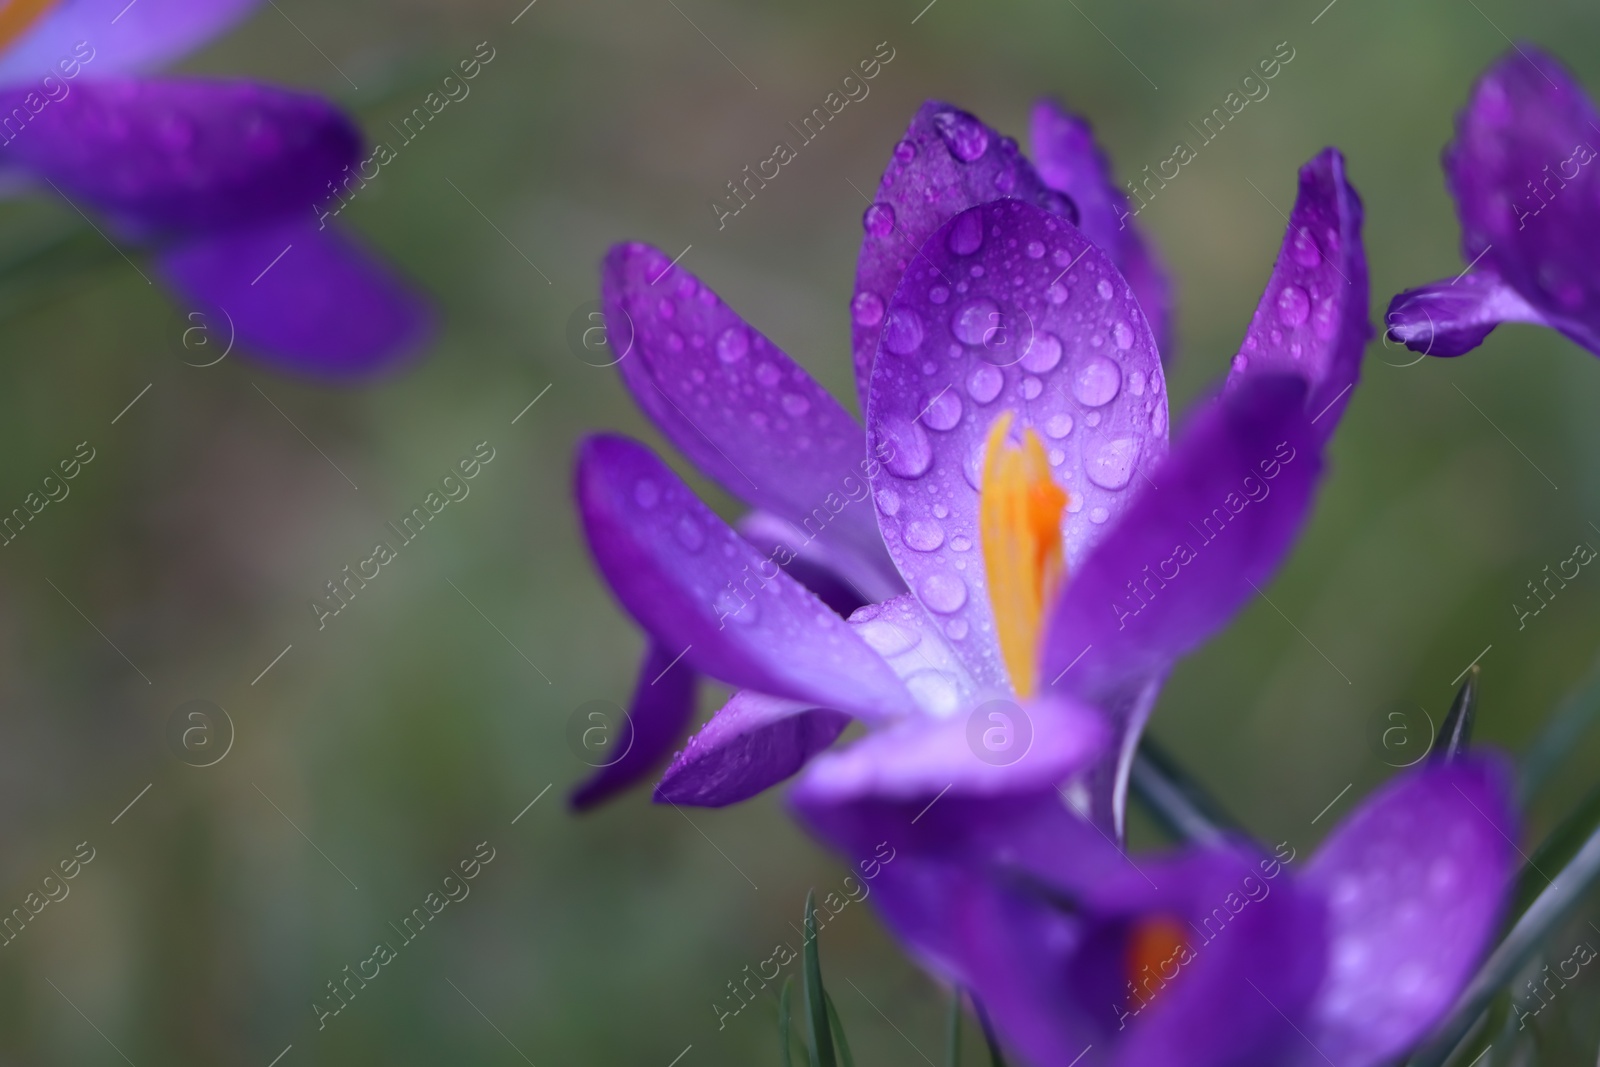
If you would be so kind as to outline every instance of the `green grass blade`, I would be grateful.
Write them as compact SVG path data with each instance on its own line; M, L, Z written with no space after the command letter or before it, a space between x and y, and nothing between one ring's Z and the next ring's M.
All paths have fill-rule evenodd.
M1551 716L1540 735L1522 757L1519 785L1519 804L1524 808L1546 782L1564 758L1576 749L1582 737L1600 715L1600 661L1596 661L1581 686L1566 697Z
M824 996L832 1032L836 1040L840 1059L843 1067L855 1067L853 1056L848 1045L842 1021L830 994L824 990Z
M792 1067L791 1046L791 995L793 980L793 974L785 978L779 997L778 1021L781 1050L781 1067Z
M805 907L803 969L806 1013L810 1038L810 1067L837 1067L825 1003L817 940L818 933L815 921L814 894L813 890L808 892Z
M999 1043L987 1013L980 1002L974 997L972 1001L974 1009L980 1024L989 1055L992 1067L1006 1067L1006 1062L1001 1052Z
M947 1067L959 1067L962 1012L962 993L958 986L952 993L946 1039L946 1057Z

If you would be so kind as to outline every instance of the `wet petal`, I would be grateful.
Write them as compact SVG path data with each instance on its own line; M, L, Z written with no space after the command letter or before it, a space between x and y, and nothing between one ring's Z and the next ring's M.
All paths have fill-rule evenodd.
M1462 251L1465 261L1502 279L1547 320L1579 344L1600 355L1600 251L1600 115L1582 89L1561 64L1534 46L1524 44L1505 54L1477 81L1468 105L1458 117L1456 138L1445 150L1443 164L1462 226Z
M1358 378L1363 350L1371 336L1367 265L1361 234L1363 214L1360 198L1345 176L1343 155L1330 147L1302 167L1299 173L1299 190L1272 274L1229 375L1228 389L1235 389L1252 375L1293 373L1305 378L1311 387L1307 400L1319 435L1330 437Z
M0 83L35 81L49 75L67 83L78 77L96 78L151 70L169 63L233 28L258 6L261 0L139 0L134 5L125 0L62 0L47 11L13 43L0 42Z
M1480 757L1446 764L1427 763L1400 776L1370 798L1336 828L1309 864L1308 881L1327 898L1330 916L1330 966L1306 1034L1326 1056L1347 1067L1372 1067L1395 1060L1441 1018L1470 978L1496 933L1519 858L1514 842L1519 828L1511 806L1508 769L1500 760Z
M0 168L14 168L48 182L84 209L106 212L125 230L136 235L198 231L253 222L287 214L313 219L312 205L329 197L328 184L359 157L361 134L349 118L323 98L249 82L178 78L75 82L63 98L41 106L32 87L10 87L0 92L0 115L10 116L0 151Z
M868 465L863 428L808 373L719 299L713 291L658 250L638 243L614 246L603 267L602 293L612 349L619 357L617 367L636 400L681 451L731 493L800 527L811 537L843 544L890 575L867 496Z
M1010 410L1014 437L1030 428L1040 435L1055 475L1071 497L1062 521L1068 577L1134 496L1131 490L1164 454L1167 424L1165 385L1155 343L1131 291L1106 256L1066 221L1015 199L971 208L933 233L896 292L873 375L868 412L869 449L884 461L872 483L884 540L907 585L943 624L946 635L981 684L1010 689L998 652L978 536L978 503L986 437L995 419Z
M888 665L816 597L741 538L699 501L681 480L644 446L623 437L606 435L587 438L579 451L575 491L589 546L617 598L656 640L686 650L684 660L701 672L733 685L872 718L909 710L911 698Z
M238 347L279 369L326 379L352 379L390 369L416 353L432 334L433 316L425 300L379 259L332 226L321 230L308 216L216 233L168 248L160 257L161 274L181 295L185 312L200 311L208 316L208 326L214 333L225 326Z
M1502 322L1525 322L1549 326L1546 318L1527 304L1517 292L1490 271L1476 271L1448 281L1441 281L1403 292L1392 299L1386 319L1388 337L1421 354L1445 357L1458 356L1477 347L1492 330Z
M888 308L907 267L918 260L918 252L938 228L963 211L999 197L1014 197L1074 221L1077 211L1067 196L1046 187L1012 139L1003 137L973 116L939 100L924 102L891 156L872 204L863 215L864 234L858 260L855 291L851 307L852 349L863 408L868 400L871 370Z
M795 774L815 754L829 746L852 720L849 715L803 702L772 697L743 689L709 720L674 760L654 792L656 802L720 808L749 798Z
M572 793L570 803L575 810L588 810L630 787L654 770L670 753L691 720L695 705L696 678L693 670L677 658L678 652L653 642L642 661L627 716L631 740L627 748L615 761L602 766Z
M1049 98L1035 103L1031 118L1030 144L1037 172L1046 184L1070 197L1079 211L1078 227L1088 239L1103 250L1127 280L1150 324L1164 361L1172 358L1172 298L1170 281L1147 236L1143 234L1131 216L1128 199L1115 182L1109 158L1095 140L1090 123Z
M884 602L862 607L849 617L850 626L886 662L904 682L922 713L935 718L948 717L973 706L982 690L945 636L939 620L924 608L914 595L906 593Z

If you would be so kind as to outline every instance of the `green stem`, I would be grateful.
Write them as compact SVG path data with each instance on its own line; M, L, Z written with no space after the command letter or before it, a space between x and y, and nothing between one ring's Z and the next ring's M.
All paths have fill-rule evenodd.
M1166 831L1177 840L1200 843L1213 843L1238 830L1239 825L1199 782L1185 771L1153 738L1146 734L1141 740L1130 774L1130 788Z

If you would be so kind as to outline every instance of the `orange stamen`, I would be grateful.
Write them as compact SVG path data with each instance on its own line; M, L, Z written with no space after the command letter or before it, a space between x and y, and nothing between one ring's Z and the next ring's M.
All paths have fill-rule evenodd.
M1066 574L1060 523L1069 495L1053 480L1043 444L1031 428L1024 433L1021 447L1009 446L1005 440L1013 417L1008 411L997 419L988 433L980 506L979 524L991 604L996 623L998 643L1017 695L1025 699L1035 692L1039 645L1045 610L1053 602Z
M1157 915L1140 922L1131 932L1126 950L1125 965L1127 977L1140 997L1147 1002L1175 979L1180 968L1191 954L1184 926L1176 919L1167 915Z
M11 0L7 3L0 0L0 51L8 47L38 20L58 0Z

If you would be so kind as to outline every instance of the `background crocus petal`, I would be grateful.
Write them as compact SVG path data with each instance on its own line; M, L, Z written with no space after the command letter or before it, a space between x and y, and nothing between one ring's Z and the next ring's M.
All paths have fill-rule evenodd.
M1330 966L1306 1034L1322 1053L1343 1067L1372 1067L1393 1061L1443 1015L1467 982L1497 930L1517 862L1517 820L1512 809L1509 770L1499 759L1478 756L1447 764L1428 763L1399 776L1367 800L1335 829L1310 862L1307 880L1325 896L1330 912ZM1296 1062L1306 1065L1323 1060L1309 1054Z
M1361 232L1363 213L1359 196L1346 179L1343 155L1330 147L1304 165L1299 172L1299 190L1271 277L1228 377L1228 389L1236 388L1251 375L1291 373L1304 377L1311 386L1307 402L1315 418L1315 427L1323 438L1331 436L1359 374L1362 353L1373 332L1369 320L1369 290L1367 266Z
M656 802L720 808L750 798L799 771L813 755L829 746L852 720L849 715L803 702L777 698L742 689L697 732L683 751L677 755L655 790Z
M643 657L625 723L599 724L608 731L605 743L596 749L598 757L609 760L571 793L570 804L577 811L589 810L634 785L663 762L690 723L695 707L696 675L678 656L678 652L653 642Z
M657 641L683 652L685 661L703 673L733 685L872 718L906 711L912 699L891 669L834 612L714 515L667 466L644 446L626 438L605 435L588 438L580 447L575 482L577 501L589 546L617 598Z
M179 58L233 28L257 7L262 0L136 0L60 0L13 42L0 42L0 83L36 81L46 76L94 78L152 70Z
M1600 139L1600 113L1561 63L1531 44L1521 44L1501 58L1481 76L1464 111L1458 116L1456 139L1444 150L1443 165L1462 228L1463 260L1500 277L1557 328L1579 344L1600 355Z
M169 248L160 255L160 273L181 295L184 304L209 316L208 330L227 330L238 346L280 369L326 379L354 379L391 369L421 348L431 334L434 315L422 296L399 278L387 265L334 227L320 229L308 215L197 237Z
M1104 746L1108 732L1098 712L1065 699L1045 698L1022 707L1004 698L980 704L969 713L943 718L913 717L874 732L844 748L817 758L797 787L797 791L825 802L841 803L870 796L901 800L919 797L981 795L1049 790L1085 766Z
M1115 182L1110 161L1095 139L1089 122L1048 98L1034 104L1031 117L1030 142L1036 170L1046 184L1070 197L1079 211L1078 227L1090 241L1105 251L1127 280L1153 330L1160 353L1166 362L1172 359L1172 294L1170 282L1149 240L1133 220L1128 199Z
M1066 220L1016 199L1003 199L967 210L934 232L906 272L893 301L874 368L868 410L868 449L884 462L872 481L883 538L907 585L942 623L948 638L980 682L1008 690L1011 684L997 649L976 516L987 435L996 417L1010 411L1014 438L1032 428L1045 444L1055 477L1071 496L1061 524L1069 573L1132 499L1135 482L1165 454L1167 410L1163 375L1154 339L1129 287L1107 257Z
M604 260L602 296L611 347L618 358L617 368L636 400L681 451L731 493L808 530L816 538L844 543L891 577L867 497L868 464L862 426L796 363L719 299L713 291L658 250L640 243L616 245Z
M189 232L254 222L291 213L313 219L313 204L329 196L329 184L360 155L361 132L336 106L320 97L249 82L194 78L120 79L76 83L66 96L34 112L26 104L36 91L26 85L0 90L0 115L27 117L0 147L0 168L14 169L47 182L82 208L103 211L134 237Z
M1392 299L1386 318L1388 337L1421 354L1448 357L1458 356L1477 347L1492 330L1502 322L1522 322L1549 325L1544 316L1528 305L1514 289L1492 273L1479 271L1402 292Z
M960 212L1000 196L1012 196L1075 222L1078 215L1069 197L1046 186L1011 138L1003 137L972 115L940 101L928 101L919 109L887 165L872 204L866 208L851 311L852 349L862 405L868 402L871 370L889 305L905 271L935 231Z

